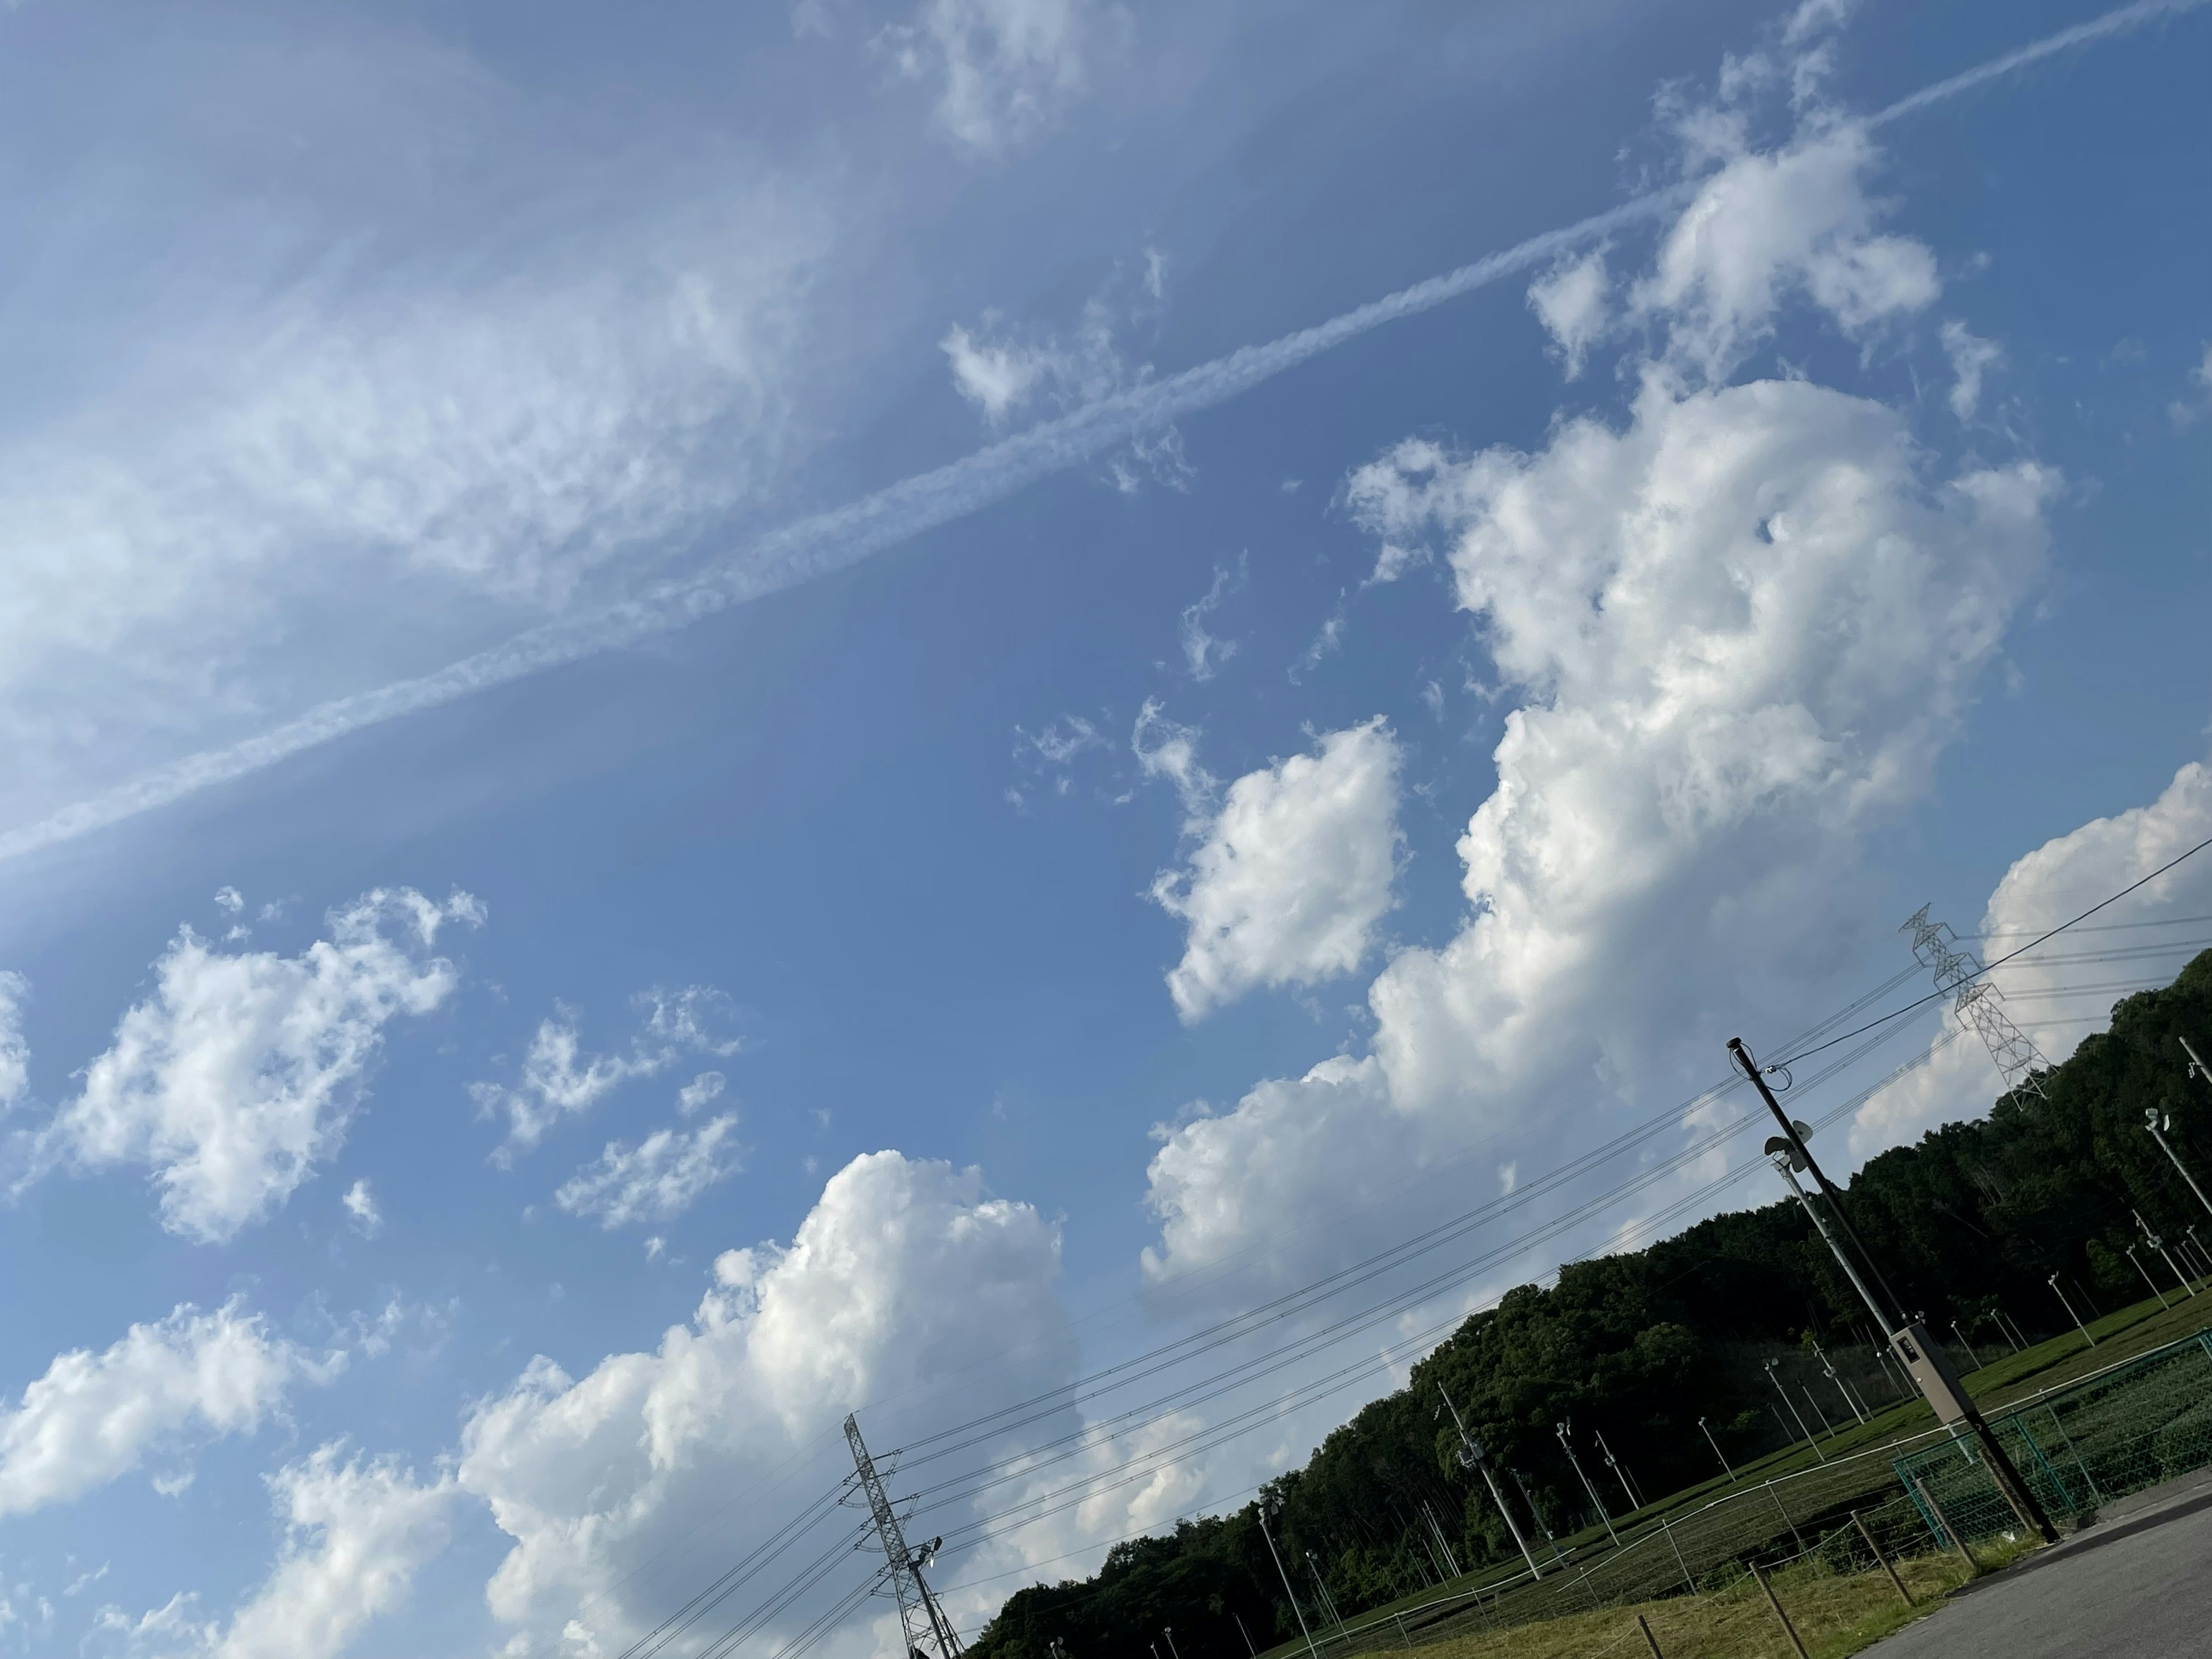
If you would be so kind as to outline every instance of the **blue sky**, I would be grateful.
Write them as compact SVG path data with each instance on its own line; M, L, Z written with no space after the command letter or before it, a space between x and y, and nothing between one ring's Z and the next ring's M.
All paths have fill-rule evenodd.
M944 1568L970 1628L1028 1574L1084 1570L1113 1538L1243 1494L1403 1371L1423 1332L1569 1257L1765 1197L1747 1136L1686 1152L1741 1105L1710 1092L1732 1034L1769 1053L1911 965L1895 924L1923 902L1995 952L2212 836L2205 446L2212 440L2201 84L2212 21L2194 5L1933 5L1170 8L1096 0L806 0L794 8L68 6L30 0L6 14L0 447L0 1051L12 1316L0 1336L0 1644L106 1654L613 1654L835 1480L846 1410L890 1445L1043 1392L1054 1409L979 1443L1000 1485L932 1499L934 1531L998 1521ZM1306 1331L1455 1262L1452 1282L1212 1404L1050 1392L1488 1200L1510 1202L1468 1245L1291 1322ZM2022 961L1999 976L2014 1017L2053 1059L2203 939L2212 877L2191 862L2126 901L2124 962ZM1812 1091L1838 1167L1988 1103L1997 1073L1936 1009ZM1192 1452L1176 1443L1364 1356L1367 1370ZM854 1560L767 1623L767 1653L860 1581ZM1642 1149L1548 1188L1537 1177L1648 1121ZM823 1638L840 1655L894 1650L866 1606ZM1185 1382L1268 1348L1280 1331L1182 1362ZM1091 1425L1072 1466L1019 1462Z

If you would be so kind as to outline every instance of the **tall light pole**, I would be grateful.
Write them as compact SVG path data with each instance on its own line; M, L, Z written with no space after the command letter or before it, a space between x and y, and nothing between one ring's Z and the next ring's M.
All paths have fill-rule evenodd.
M1850 1409L1862 1425L1869 1420L1866 1413L1862 1409L1840 1376L1832 1362L1815 1341L1813 1345L1814 1351L1829 1379L1837 1386L1845 1400L1847 1408Z
M1570 1439L1570 1421L1564 1419L1555 1424L1555 1432L1571 1463L1599 1513L1613 1543L1618 1547L1620 1540L1607 1510L1576 1456Z
M2152 1231L2138 1210L2132 1212L2148 1247L2159 1252L2167 1261L2170 1270L2174 1271L2183 1287L2192 1298L2197 1292L2190 1285L2187 1275L2183 1274L2160 1237Z
M1786 1154L1791 1172L1802 1168L1811 1175L1829 1212L1874 1283L1871 1287L1855 1270L1838 1242L1823 1231L1824 1237L1942 1423L1964 1424L1979 1443L1988 1466L2014 1512L2048 1544L2058 1541L2056 1529L1922 1323L1905 1316L1905 1306L1883 1279L1876 1262L1852 1225L1840 1194L1814 1160L1806 1143L1806 1133L1784 1112L1757 1063L1740 1038L1730 1038L1728 1047L1734 1060L1753 1085L1784 1133L1766 1143L1768 1152Z
M1781 1382L1777 1373L1778 1360L1771 1358L1764 1363L1764 1368L1771 1383L1798 1424L1808 1443L1815 1452L1818 1460L1825 1464L1825 1455L1819 1445L1817 1437L1814 1436Z
M1644 1506L1638 1488L1624 1466L1616 1459L1601 1431L1595 1431L1595 1437L1607 1465L1613 1470L1631 1501L1632 1509L1639 1510Z
M1541 1578L1541 1570L1514 1516L1503 1498L1484 1448L1468 1431L1441 1382L1438 1389L1454 1420L1461 1442L1459 1458L1463 1468L1480 1470L1498 1508L1530 1570L1533 1578Z
M1164 1626L1164 1635L1169 1644L1171 1659L1180 1659L1179 1653L1176 1650L1172 1639L1172 1626Z
M1317 1659L1317 1650L1267 1526L1267 1506L1264 1502L1257 1506L1258 1520L1271 1555L1285 1588L1301 1631L1308 1644L1310 1659Z
M1983 1364L1969 1341L1960 1329L1957 1321L1952 1322L1954 1336L1961 1344L1972 1361L1976 1370L1983 1368Z
M2153 1290L2162 1310L2166 1310L2170 1305L2155 1283L2136 1255L2135 1244L2124 1247L2124 1253Z
M2171 1128L2170 1116L2153 1107L2146 1110L2146 1128L2209 1212L2212 1214L2212 1198L2208 1198L2203 1189L2166 1139L2166 1131ZM2194 1050L2190 1049L2192 1063L2201 1070L2202 1062L2196 1060Z
M2065 1307L2069 1314L2075 1321L2091 1347L2096 1346L2096 1340L2081 1320L2059 1284L2059 1274L2055 1273L2050 1276L2048 1282Z
M1732 1483L1735 1478L1735 1471L1710 1431L1706 1419L1701 1416L1698 1423L1722 1465L1728 1480Z

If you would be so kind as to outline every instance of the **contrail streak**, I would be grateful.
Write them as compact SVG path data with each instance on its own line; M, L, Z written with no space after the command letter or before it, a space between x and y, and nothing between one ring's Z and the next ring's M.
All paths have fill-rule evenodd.
M588 615L544 625L428 675L327 702L258 736L166 764L31 823L0 834L0 862L22 857L256 772L346 734L634 642L848 567L895 544L961 518L1183 416L1219 404L1338 345L1521 272L1625 227L1662 216L1688 200L1696 182L1686 181L1545 234L1310 327L1107 398L931 471L772 532L693 576L657 583L636 597ZM1911 94L1867 118L1884 125L2066 51L2211 3L2212 0L2140 0L2136 3L2036 41Z

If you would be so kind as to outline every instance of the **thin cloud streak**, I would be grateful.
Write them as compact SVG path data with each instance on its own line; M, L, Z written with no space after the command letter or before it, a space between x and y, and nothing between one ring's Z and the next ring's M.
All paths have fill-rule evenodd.
M257 737L174 761L36 822L0 834L0 861L14 860L241 778L349 733L686 626L717 613L849 567L887 548L962 518L1184 416L1215 406L1370 331L1546 264L1566 251L1683 205L1695 186L1688 180L1551 231L1308 328L1107 398L939 468L771 532L695 575L656 584L637 597L585 616L545 625L433 673L326 702ZM2069 49L2095 43L2143 24L2198 9L2212 0L2138 0L2136 3L2031 43L1907 96L1869 118L1869 125L1884 125Z

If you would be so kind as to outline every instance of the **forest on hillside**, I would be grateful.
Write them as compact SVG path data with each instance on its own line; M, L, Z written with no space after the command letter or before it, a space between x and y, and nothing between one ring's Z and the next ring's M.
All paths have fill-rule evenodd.
M1413 1369L1407 1388L1367 1405L1252 1504L1114 1546L1094 1577L1025 1589L1011 1597L970 1649L978 1659L1049 1659L1056 1640L1069 1659L1140 1659L1169 1628L1177 1659L1236 1659L1298 1633L1256 1516L1256 1501L1270 1502L1274 1541L1314 1617L1327 1598L1346 1617L1514 1550L1480 1477L1459 1466L1456 1436L1436 1415L1441 1383L1545 1530L1564 1535L1597 1518L1553 1427L1569 1418L1583 1449L1601 1435L1644 1494L1655 1498L1717 1473L1701 1417L1731 1460L1758 1455L1787 1438L1761 1361L1778 1356L1815 1411L1824 1375L1810 1347L1856 1351L1869 1403L1878 1404L1867 1315L1794 1199L1761 1208L1718 1215L1645 1249L1569 1264L1550 1289L1524 1285L1474 1316ZM2190 1078L2179 1036L2212 1054L2212 951L2163 988L2117 1004L2111 1026L2041 1079L2044 1092L2006 1095L1984 1119L1946 1125L1869 1161L1845 1189L1850 1217L1899 1294L1937 1328L1998 1343L2000 1313L2035 1337L2070 1322L2047 1282L2053 1273L2100 1309L2137 1299L2146 1288L2124 1249L2137 1238L2134 1213L2172 1234L2192 1225L2212 1244L2212 1223L2143 1127L2147 1107L2171 1115L2170 1141L2203 1178L2212 1177L2212 1087ZM1583 1468L1623 1510L1618 1474L1586 1451Z

